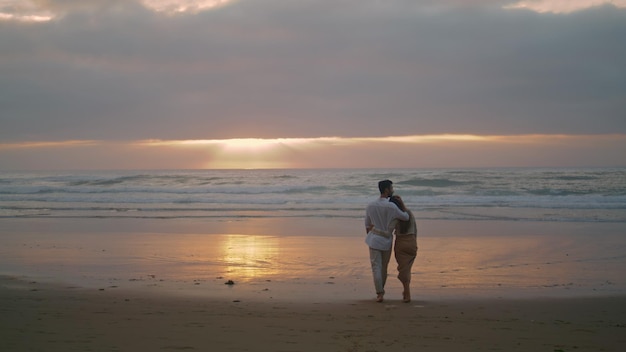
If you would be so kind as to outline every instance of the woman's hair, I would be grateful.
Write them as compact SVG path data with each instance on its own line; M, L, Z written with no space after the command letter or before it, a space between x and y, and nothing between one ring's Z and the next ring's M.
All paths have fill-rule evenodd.
M404 210L400 202L398 197L397 196L393 196L389 198L389 201L395 204L399 209L404 211Z
M399 220L396 227L397 232L404 234L408 231L411 222L407 221ZM398 197L397 196L394 196L390 197L389 201L397 205L400 210L409 212L408 211L407 209L403 209L400 202Z

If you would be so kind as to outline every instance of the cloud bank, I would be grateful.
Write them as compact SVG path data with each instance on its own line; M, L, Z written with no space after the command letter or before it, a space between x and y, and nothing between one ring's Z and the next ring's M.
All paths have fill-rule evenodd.
M601 134L626 132L626 45L626 6L623 1L428 1L320 0L158 1L4 1L0 2L0 124L0 140L7 142L24 141L186 139L359 137L440 134Z

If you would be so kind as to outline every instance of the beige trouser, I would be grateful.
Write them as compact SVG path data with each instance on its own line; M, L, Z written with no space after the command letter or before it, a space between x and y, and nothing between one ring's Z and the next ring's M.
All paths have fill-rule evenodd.
M395 257L398 264L398 279L404 283L410 283L411 279L411 269L416 257L417 249L416 235L402 235L400 236L396 236L394 250Z
M388 263L389 263L391 256L391 250L378 250L369 248L371 265L376 293L379 294L384 294L385 292L384 288L386 283Z

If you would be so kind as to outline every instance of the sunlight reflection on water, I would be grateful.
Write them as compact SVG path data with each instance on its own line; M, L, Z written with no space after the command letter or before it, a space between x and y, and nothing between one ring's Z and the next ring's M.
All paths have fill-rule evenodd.
M114 233L72 232L60 226L58 234L53 226L46 231L5 231L0 238L0 275L26 276L34 279L68 283L85 287L143 287L203 295L260 295L264 297L318 295L349 297L369 297L373 289L368 254L360 229L340 236L284 235L252 235L255 231L270 233L259 223L235 223L226 225L239 230L244 234L153 233L131 231ZM420 223L419 249L413 271L412 287L416 294L428 297L440 297L466 295L526 295L625 293L626 287L622 274L626 268L626 245L621 226L601 224L505 223L489 228L485 222ZM388 292L401 293L401 287L396 278L396 261L392 258L389 268ZM235 286L223 285L231 279ZM273 225L286 225L290 219Z

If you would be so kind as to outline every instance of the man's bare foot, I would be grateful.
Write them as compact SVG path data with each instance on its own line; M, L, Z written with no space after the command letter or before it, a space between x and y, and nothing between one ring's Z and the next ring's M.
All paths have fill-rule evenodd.
M376 302L383 302L383 298L384 294L378 294L376 300Z
M403 302L405 303L409 303L411 301L410 292L404 291L403 294Z

